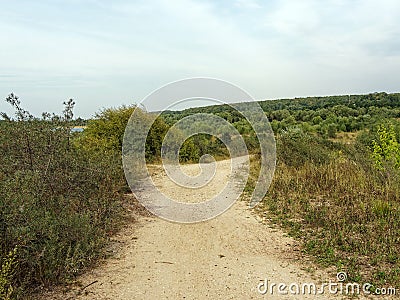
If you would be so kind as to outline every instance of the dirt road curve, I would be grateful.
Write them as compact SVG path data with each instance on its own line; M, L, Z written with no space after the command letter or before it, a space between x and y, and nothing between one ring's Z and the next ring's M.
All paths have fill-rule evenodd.
M303 270L306 266L299 263L297 246L293 240L287 237L280 231L262 224L246 206L243 201L238 201L231 209L218 217L209 221L195 224L176 224L154 217L143 218L137 223L127 227L115 237L117 243L121 245L114 257L106 261L98 268L79 278L82 286L59 296L64 299L138 299L325 299L329 295L277 295L277 288L274 289L274 294L261 295L256 288L263 279L268 278L270 283L297 283L314 282L318 284L322 281L326 282L334 279L324 275L314 276ZM213 181L203 191L191 190L183 190L167 180L166 175L159 171L153 178L158 187L170 195L184 200L193 199L200 201L217 192L227 179L230 172L230 161L218 162L217 172ZM189 165L184 167L186 173L196 173L197 165Z

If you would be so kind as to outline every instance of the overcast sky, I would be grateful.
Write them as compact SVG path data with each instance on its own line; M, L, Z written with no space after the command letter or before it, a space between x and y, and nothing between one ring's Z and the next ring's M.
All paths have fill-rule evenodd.
M102 108L138 102L152 91L169 82L189 77L212 77L229 81L245 89L256 99L268 99L304 96L364 93L379 91L400 92L400 0L295 0L291 1L275 0L267 1L245 0L227 1L159 0L145 1L113 0L84 0L22 1L1 1L0 20L0 111L7 111L7 105L3 100L11 91L20 96L25 106L36 114L43 111L61 112L64 99L73 98L77 101L76 114L83 117L89 117ZM159 109L163 105L155 103L149 110Z

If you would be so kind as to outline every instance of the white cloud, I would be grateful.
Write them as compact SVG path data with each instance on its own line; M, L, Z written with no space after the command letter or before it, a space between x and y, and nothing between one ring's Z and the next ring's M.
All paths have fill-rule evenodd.
M258 1L254 0L235 0L234 5L239 8L242 9L259 9L262 7L259 3Z
M0 13L0 38L5 41L0 49L0 75L12 76L0 82L0 96L12 91L26 93L26 97L34 99L60 99L58 95L71 93L68 97L82 98L93 113L97 109L92 106L108 106L111 97L118 100L137 98L145 95L162 84L185 77L200 76L218 77L241 85L258 98L291 97L305 95L350 92L353 85L354 91L393 90L398 88L393 78L399 78L400 56L400 2L393 0L374 1L314 0L291 1L285 0L267 2L238 0L233 2L225 1L167 0L139 1L115 0L69 1L61 0L56 3L47 1L8 3Z
M306 49L310 54L323 56L337 54L342 55L347 53L357 57L371 53L370 48L376 46L385 48L394 46L390 41L396 40L400 32L399 22L400 14L400 1L375 1L371 0L361 1L327 1L305 0L303 1L280 1L277 9L267 14L265 23L266 27L271 28L280 36L282 43L286 44L290 41L306 45Z

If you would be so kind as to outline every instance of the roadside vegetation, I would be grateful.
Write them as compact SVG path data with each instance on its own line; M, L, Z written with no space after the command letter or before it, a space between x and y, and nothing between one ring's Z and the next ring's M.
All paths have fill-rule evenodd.
M400 286L400 94L375 93L368 95L321 97L266 101L259 102L271 123L277 142L277 167L273 182L265 199L258 207L258 213L283 227L293 236L302 242L304 251L314 256L319 263L348 273L350 281L371 282L377 285ZM45 113L39 118L24 110L18 97L12 94L5 100L15 109L15 116L1 115L0 134L0 299L22 299L44 288L73 281L75 277L102 257L110 236L127 220L123 209L130 200L125 195L129 190L124 178L121 159L121 150L125 128L132 113L138 107L132 106L106 109L97 113L91 120L73 119L74 100L65 101L62 116ZM258 175L258 141L250 125L241 115L225 105L164 112L151 127L146 143L146 160L154 164L160 161L160 149L164 135L173 124L186 116L196 113L213 113L233 124L243 137L252 156L251 177L246 188L250 191ZM180 162L197 162L203 154L210 154L221 160L229 155L220 138L198 133L185 141L180 150ZM87 126L83 132L70 132L75 125ZM143 119L149 114L142 111Z
M0 279L0 298L21 298L44 287L71 280L85 268L91 265L101 254L101 249L105 244L110 233L118 228L122 214L122 195L119 191L124 184L119 158L114 155L95 155L75 145L75 135L70 130L73 125L73 112L74 102L70 100L64 103L64 110L61 116L44 113L41 118L36 118L22 108L21 103L17 96L11 94L6 101L15 109L15 118L4 115L0 127L0 155L1 159L0 170L0 254L1 268Z
M397 154L387 153L385 146L390 142L384 134L379 133L366 145L361 140L366 133L361 133L354 144L340 144L312 136L296 128L277 135L278 159L276 172L267 196L258 208L258 212L268 219L284 227L290 235L302 241L304 251L314 256L318 262L326 266L336 266L337 270L348 272L348 281L370 282L378 286L392 285L397 287L400 282L400 174L396 160L391 158ZM377 142L384 150L373 150Z

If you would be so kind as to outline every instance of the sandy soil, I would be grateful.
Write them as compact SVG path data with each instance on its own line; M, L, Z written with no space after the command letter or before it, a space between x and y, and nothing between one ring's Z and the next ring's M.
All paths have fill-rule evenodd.
M129 225L114 237L115 252L112 258L108 259L97 268L79 278L80 286L76 286L69 290L47 297L55 299L323 299L328 298L327 292L323 295L278 295L276 286L273 294L261 295L257 290L258 285L266 278L271 283L300 284L308 282L318 284L336 279L321 272L311 273L304 270L312 266L301 257L298 245L281 231L261 223L257 216L246 206L244 201L237 201L227 212L209 221L193 224L179 224L166 221L156 217L142 217L138 223ZM159 188L173 197L186 201L201 201L217 191L230 178L230 161L220 161L218 166L215 178L202 191L179 188L167 178L163 172L156 169L153 178ZM195 174L198 170L198 165L188 165L184 167L186 173Z

